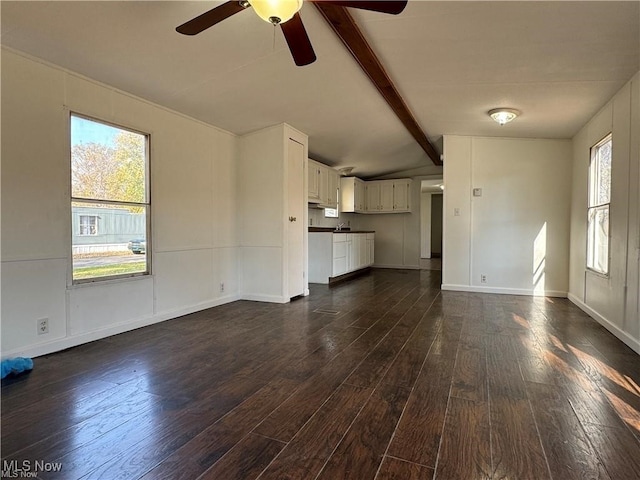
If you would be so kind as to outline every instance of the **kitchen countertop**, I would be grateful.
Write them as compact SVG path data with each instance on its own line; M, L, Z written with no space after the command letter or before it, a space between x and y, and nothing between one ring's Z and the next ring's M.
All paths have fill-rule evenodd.
M311 233L375 233L375 231L369 230L353 230L349 228L343 228L342 230L338 230L333 227L309 227L308 231Z

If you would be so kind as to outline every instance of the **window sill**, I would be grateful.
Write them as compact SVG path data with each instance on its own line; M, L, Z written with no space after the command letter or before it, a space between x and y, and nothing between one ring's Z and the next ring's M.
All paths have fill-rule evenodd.
M586 273L598 278L607 279L607 281L610 277L610 273L607 273L605 274L589 268L586 268Z
M142 273L140 274L134 274L93 279L80 280L67 286L67 290L72 290L95 286L119 284L132 281L139 281L152 278L152 273Z

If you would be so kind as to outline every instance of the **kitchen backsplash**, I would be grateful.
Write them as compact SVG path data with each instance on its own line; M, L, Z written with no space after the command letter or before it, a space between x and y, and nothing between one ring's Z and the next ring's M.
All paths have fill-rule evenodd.
M349 213L340 213L338 218L326 218L324 215L324 209L314 208L309 208L308 210L309 226L326 227L337 227L339 223L343 223L347 226L354 227L354 215Z

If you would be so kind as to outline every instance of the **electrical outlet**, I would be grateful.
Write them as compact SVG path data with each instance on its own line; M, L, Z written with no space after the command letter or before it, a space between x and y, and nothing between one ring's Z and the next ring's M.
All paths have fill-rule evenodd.
M225 286L224 282L221 282L220 285L220 291L221 293L224 292L225 288Z
M487 283L487 278L485 274L481 274L480 276L480 280L482 284Z
M38 320L37 321L37 326L38 334L40 335L49 333L48 318L43 318Z

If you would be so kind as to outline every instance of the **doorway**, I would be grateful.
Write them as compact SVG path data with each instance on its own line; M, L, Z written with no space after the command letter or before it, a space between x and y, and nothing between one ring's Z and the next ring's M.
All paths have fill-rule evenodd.
M443 186L442 179L437 179L433 180L422 180L421 187L421 203L420 207L421 217L421 243L420 268L428 270L441 270L442 242L443 202Z

